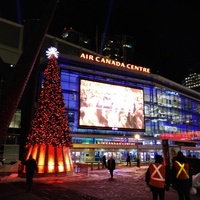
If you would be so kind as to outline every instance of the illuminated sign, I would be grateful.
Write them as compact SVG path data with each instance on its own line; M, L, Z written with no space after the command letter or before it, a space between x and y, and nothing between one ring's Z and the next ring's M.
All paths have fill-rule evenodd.
M144 119L144 94L143 89L139 88L128 87L124 86L101 82L97 81L93 81L84 79L80 79L80 90L79 113L79 126L83 128L92 128L97 129L97 127L102 129L117 130L135 130L143 132L145 128Z
M89 54L82 53L80 56L80 58L87 60L96 62L110 65L121 68L124 68L130 70L142 72L146 73L150 73L150 69L144 67L131 64L125 64L125 63L113 60L111 60L111 59L98 56L96 56Z
M170 91L166 91L167 94L179 96L180 95L176 92Z
M103 142L99 141L98 140L98 144L99 144L103 145L101 144L106 145L137 145L135 143L131 142L126 142L128 143L122 142L114 142L116 141L110 142L105 142L101 141Z
M178 128L177 130L177 127L168 126L164 126L164 130L166 131L173 132L177 132Z

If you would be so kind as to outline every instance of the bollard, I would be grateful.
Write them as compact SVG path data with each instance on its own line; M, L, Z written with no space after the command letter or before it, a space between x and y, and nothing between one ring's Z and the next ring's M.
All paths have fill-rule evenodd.
M93 163L91 163L91 172L93 169Z
M132 165L132 161L130 159L130 167Z
M19 164L18 167L18 177L25 177L24 166L23 164Z
M98 162L98 170L100 170L100 162Z
M18 177L19 175L20 177L23 172L23 167L22 169L23 165L21 164L19 164L18 167Z
M87 164L85 165L86 169L86 173L88 176L88 165Z
M140 159L137 159L137 167L140 167Z
M105 167L104 163L102 163L102 169L106 168Z

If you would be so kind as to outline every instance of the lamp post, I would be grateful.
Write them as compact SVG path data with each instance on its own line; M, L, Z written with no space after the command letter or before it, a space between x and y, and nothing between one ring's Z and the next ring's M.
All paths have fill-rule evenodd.
M137 147L136 145L137 149L137 167L140 167L140 160L139 153L138 142L140 138L140 136L141 135L137 134L135 135L136 143Z

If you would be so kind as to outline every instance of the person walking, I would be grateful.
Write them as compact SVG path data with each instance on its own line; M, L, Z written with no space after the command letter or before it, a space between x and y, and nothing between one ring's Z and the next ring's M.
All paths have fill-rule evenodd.
M106 158L105 154L102 158L103 168L106 167L107 168Z
M192 175L191 168L185 157L181 151L179 151L173 161L172 168L172 182L173 188L177 191L179 198L179 200L190 200L190 189L192 186Z
M127 164L126 166L130 165L131 166L130 158L130 154L128 152L126 160Z
M163 164L163 157L159 155L156 155L155 158L155 163L150 164L148 169L147 170L145 180L147 184L150 188L152 193L153 200L157 200L159 195L159 199L161 200L164 200L165 196L165 190L169 191L170 180L167 175L167 171L165 166Z
M108 170L109 170L111 177L112 179L113 177L113 172L115 169L116 165L115 158L114 160L112 156L108 159L107 166Z
M26 167L26 178L27 188L28 186L27 191L31 191L33 183L33 178L35 170L37 172L38 172L38 168L36 160L31 156L33 155L30 155L28 159L24 162L24 164Z

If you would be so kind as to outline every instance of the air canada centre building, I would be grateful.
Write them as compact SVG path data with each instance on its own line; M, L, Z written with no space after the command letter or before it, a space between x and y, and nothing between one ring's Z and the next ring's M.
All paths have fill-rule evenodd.
M73 147L71 150L73 162L98 162L104 154L107 158L111 155L119 162L126 160L127 153L130 153L132 161L135 161L137 150L139 150L141 161L144 162L154 158L156 152L162 154L162 139L168 139L170 145L181 144L186 147L186 142L190 143L190 147L185 148L181 147L185 154L187 154L188 149L200 159L200 148L199 144L200 136L200 93L194 91L179 84L158 75L151 73L149 68L135 65L131 63L126 64L106 58L89 50L52 36L46 35L37 64L41 70L40 83L38 87L33 84L37 91L38 96L43 81L42 74L44 70L47 66L48 60L45 54L46 50L51 46L56 47L59 52L58 62L60 69L61 84L65 103L67 110L67 115L73 142ZM15 65L23 51L23 26L8 21L0 18L0 26L2 26L2 33L5 37L14 30L19 37L10 37L6 40L0 40L0 46L1 50L0 55L4 62ZM30 118L26 117L28 106L24 106L22 101L14 116L17 121L12 121L9 128L8 135L5 142L3 155L8 159L8 154L12 148L14 152L10 161L18 157L18 153L14 154L20 146L19 137L26 139L26 129L22 135L24 123L30 125ZM26 97L26 103L32 100L29 94L33 91L30 88ZM140 135L139 141L134 138L136 134ZM5 27L9 27L7 31Z
M175 141L194 141L195 153L200 156L197 141L200 137L200 94L192 90L158 75L150 73L150 69L132 64L126 64L106 58L92 52L82 50L76 55L63 54L59 49L59 42L57 48L60 53L58 60L60 66L61 82L64 98L66 104L71 133L73 137L72 159L76 162L90 162L99 161L104 154L108 157L112 154L118 162L125 161L127 153L130 153L134 162L137 150L136 143L139 142L140 160L144 162L153 158L156 152L162 152L162 139L168 139L171 145L175 144ZM134 140L135 133L140 135L139 141ZM44 52L48 45L45 45Z

